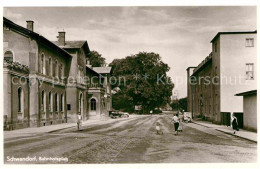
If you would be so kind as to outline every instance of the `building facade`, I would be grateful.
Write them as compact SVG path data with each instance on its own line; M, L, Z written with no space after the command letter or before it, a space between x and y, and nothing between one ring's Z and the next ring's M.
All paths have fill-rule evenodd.
M257 38L256 31L251 32L219 32L212 40L212 51L193 71L191 75L187 73L193 84L188 82L188 90L193 91L188 93L188 105L192 105L193 113L195 117L201 117L212 122L230 126L231 114L233 113L237 116L241 128L243 128L243 99L235 96L237 93L251 89L256 87L256 81L257 47Z
M87 104L87 85L84 77L86 76L86 60L89 56L90 51L88 45L87 41L66 41L66 39L65 32L59 32L59 33L58 37L57 35L58 41L52 42L55 44L66 51L67 52L72 56L72 59L70 68L69 72L69 76L66 87L66 92L70 97L67 98L67 114L68 122L76 122L77 120L77 114L80 113L85 121L87 118L87 111L88 113Z
M86 62L90 52L87 41L65 41L65 32L59 32L58 41L52 42L40 35L34 32L34 28L33 21L27 21L27 28L22 27L5 18L4 17L3 30L3 41L4 47L3 51L4 61L4 70L3 74L4 82L4 129L10 130L27 127L38 126L43 126L69 122L75 122L77 114L80 113L84 120L88 120L90 111L89 107L88 88L86 81ZM106 90L107 85L103 85L103 90ZM88 74L94 74L91 70Z
M191 81L190 77L193 72L193 70L197 67L189 67L186 69L187 73L187 94L188 96L192 94L190 93L193 93L193 87L189 84L191 83L190 79ZM187 111L189 112L193 112L193 106L192 95L191 97L187 97L188 101L187 99ZM192 116L193 118L193 113Z

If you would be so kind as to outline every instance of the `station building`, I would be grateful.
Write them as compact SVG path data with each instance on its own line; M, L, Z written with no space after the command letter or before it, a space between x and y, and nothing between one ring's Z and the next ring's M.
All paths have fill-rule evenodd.
M65 32L59 32L58 41L52 42L34 31L34 21L27 21L27 27L25 28L16 24L4 17L3 20L3 48L4 63L3 67L4 93L4 129L9 130L37 126L43 126L71 122L76 122L77 114L80 113L85 121L91 117L91 106L89 95L90 85L95 86L90 83L88 76L103 76L94 70L87 68L87 61L90 56L90 50L87 41L66 41L65 36ZM108 111L107 107L100 109L95 109L100 106L102 99L99 97L92 101L92 107L96 112L96 118L101 118L100 114L108 115ZM103 96L110 96L109 90L110 88L109 82L104 84L100 84ZM106 98L106 105L110 104Z

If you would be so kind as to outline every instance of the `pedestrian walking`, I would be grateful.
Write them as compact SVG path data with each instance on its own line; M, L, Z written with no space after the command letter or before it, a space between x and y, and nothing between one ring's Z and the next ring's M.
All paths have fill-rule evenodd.
M232 119L233 117L232 123L232 127L234 131L234 134L236 134L236 131L239 131L237 118L236 118L234 114L232 114Z
M163 133L160 126L161 126L160 122L158 120L156 123L156 129L157 133L155 134L163 134Z
M179 121L178 114L176 113L173 117L171 123L173 121L174 122L175 134L176 135L178 135Z
M77 129L80 130L81 130L82 120L81 113L78 113L77 118Z

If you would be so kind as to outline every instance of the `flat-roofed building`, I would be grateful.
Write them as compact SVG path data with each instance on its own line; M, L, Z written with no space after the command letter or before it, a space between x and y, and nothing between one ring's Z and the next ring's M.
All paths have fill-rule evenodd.
M251 32L219 32L212 40L212 51L193 71L189 78L193 78L196 84L192 85L188 82L188 86L193 89L192 92L188 92L188 102L193 102L193 107L194 115L202 117L213 122L230 126L231 114L233 113L237 116L241 129L243 126L243 99L235 96L235 94L255 88L256 88L256 84L257 44L257 34L256 30ZM189 106L192 103L188 103Z

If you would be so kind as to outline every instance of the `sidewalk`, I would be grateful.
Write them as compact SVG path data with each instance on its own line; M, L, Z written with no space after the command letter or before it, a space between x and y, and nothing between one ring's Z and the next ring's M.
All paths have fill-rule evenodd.
M8 139L17 137L21 137L32 136L38 134L48 133L60 130L74 127L77 128L77 124L75 123L61 123L63 124L49 125L51 126L33 127L27 128L14 130L10 131L4 131L4 139ZM94 123L96 124L101 123L105 121L111 121L109 120L103 120L97 119L99 120L90 120L82 121L82 126L90 125Z
M257 133L255 132L248 131L240 129L239 130L239 131L235 133L237 134L233 134L233 130L232 127L228 126L213 124L211 122L205 121L191 121L194 123L205 127L212 128L213 128L218 131L238 137L255 142L257 143Z
M4 139L11 139L17 137L22 137L33 136L38 134L49 133L60 130L64 129L71 128L75 127L75 129L77 128L77 124L75 123L61 123L63 124L49 125L51 126L33 127L27 128L14 130L10 131L4 131ZM117 120L118 121L123 120L126 118L122 118L116 119L107 118L105 119L97 119L82 121L82 126L86 126L94 124L104 124L112 122ZM131 115L128 119L134 118L136 117L135 115Z

